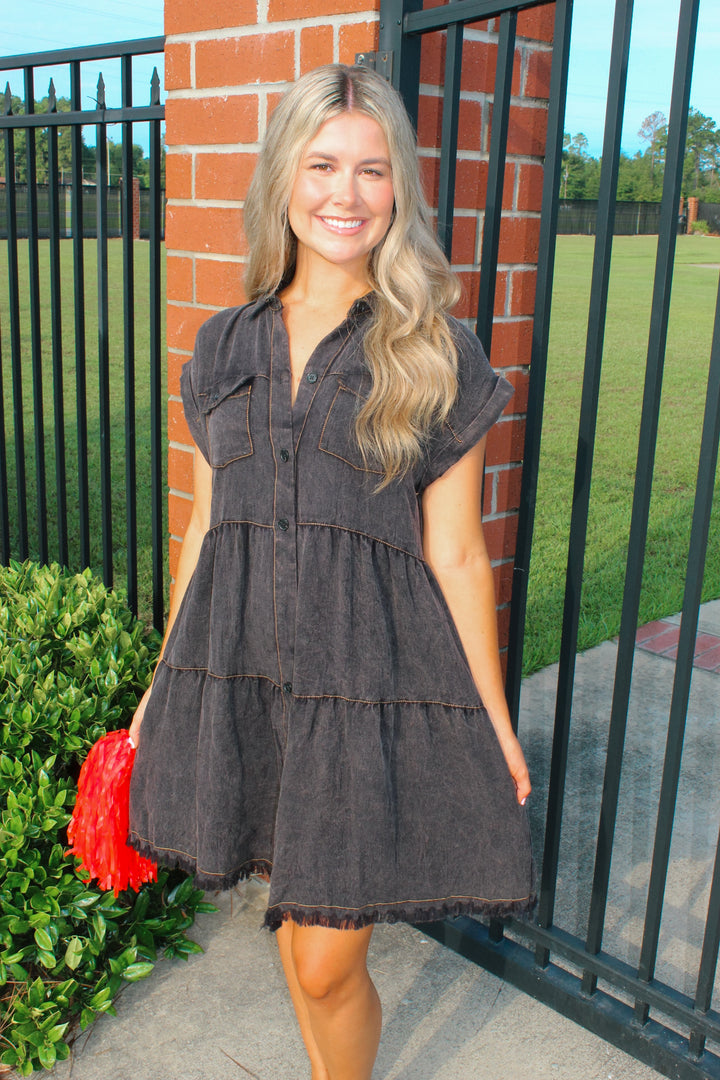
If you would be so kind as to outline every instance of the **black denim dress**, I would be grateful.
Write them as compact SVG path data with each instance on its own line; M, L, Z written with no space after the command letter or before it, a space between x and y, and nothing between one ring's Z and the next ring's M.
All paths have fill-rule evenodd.
M371 302L357 300L345 321L321 342L309 360L292 406L289 349L279 298L270 297L213 316L199 331L193 358L183 369L181 383L186 417L195 442L213 468L211 523L159 667L145 715L131 785L131 844L162 863L184 867L206 888L227 888L251 872L271 872L267 925L275 930L287 913L300 923L347 927L382 921L439 919L449 914L521 912L532 905L532 862L528 825L443 595L422 554L421 491L483 437L512 395L509 385L493 373L475 336L453 321L459 352L459 395L448 422L434 435L414 472L376 492L380 470L363 461L354 436L354 418L370 382L362 350Z

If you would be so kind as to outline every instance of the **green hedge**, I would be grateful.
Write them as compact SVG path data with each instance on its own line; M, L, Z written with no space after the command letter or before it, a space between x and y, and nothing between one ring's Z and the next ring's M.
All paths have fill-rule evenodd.
M158 955L185 957L202 949L185 936L197 912L213 910L186 875L161 871L158 882L116 897L84 882L67 854L66 829L74 804L78 771L91 745L107 731L126 725L150 677L160 640L132 617L121 597L93 579L89 571L76 575L58 567L14 562L0 569L0 957L0 1062L26 1076L39 1067L49 1068L69 1055L68 1038L104 1012L113 1012L113 998L123 984L148 976Z

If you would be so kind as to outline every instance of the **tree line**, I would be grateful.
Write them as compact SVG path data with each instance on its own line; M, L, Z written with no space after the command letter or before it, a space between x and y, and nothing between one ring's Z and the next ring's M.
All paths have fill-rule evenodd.
M617 200L637 202L661 200L668 130L667 119L661 111L655 111L645 118L637 135L648 145L633 155L620 153ZM705 202L720 202L720 132L713 119L691 107L689 111L682 189L683 197L696 196ZM598 199L601 159L592 157L588 152L588 140L583 133L572 135L565 133L559 196L568 199Z
M72 152L71 129L67 127L58 127L58 158L59 178L61 183L71 183L72 169ZM48 155L48 129L36 128L36 170L38 183L47 183L49 178ZM27 140L24 134L16 130L14 150L14 172L16 183L27 183ZM122 144L108 138L108 177L110 185L118 185L122 176ZM141 187L148 188L150 163L141 145L133 143L132 158L132 175L139 179ZM94 183L96 172L96 147L86 145L83 131L82 160L82 173L85 180ZM12 115L22 115L25 111L22 98L12 95ZM0 137L0 178L4 178L6 173L5 152L5 139ZM49 111L49 98L46 96L35 103L35 113L41 113ZM57 112L69 112L71 108L70 99L57 97ZM161 151L161 186L165 185L165 148L163 143Z

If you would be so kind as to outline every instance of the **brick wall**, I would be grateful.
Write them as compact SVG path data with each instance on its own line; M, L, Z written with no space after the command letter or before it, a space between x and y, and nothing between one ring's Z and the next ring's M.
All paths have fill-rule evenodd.
M242 278L245 250L242 229L242 205L268 117L285 84L311 68L330 61L352 62L356 53L377 49L379 0L247 0L166 0L167 277L169 474L170 566L173 573L192 505L192 458L179 395L179 371L191 351L197 329L215 310L243 301ZM516 387L515 397L489 438L486 499L486 534L496 575L502 637L504 641L517 519L539 227L539 217L554 4L519 14L498 276L491 361ZM477 271L487 170L497 36L496 19L466 27L452 261L463 279L464 296L456 313L471 322L477 299ZM433 34L423 41L418 131L423 172L429 196L436 192L445 34Z

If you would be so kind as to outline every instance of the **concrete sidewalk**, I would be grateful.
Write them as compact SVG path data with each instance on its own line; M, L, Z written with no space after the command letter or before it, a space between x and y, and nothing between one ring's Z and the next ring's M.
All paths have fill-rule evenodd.
M127 988L117 1001L118 1018L104 1017L76 1040L72 1059L52 1071L57 1080L310 1080L273 936L260 928L266 899L266 885L252 881L216 898L219 914L200 916L191 936L202 944L206 953L183 961L160 962L149 980ZM375 1080L612 1080L651 1080L659 1074L406 925L378 926L373 934L369 965L384 1005L384 1027ZM657 977L691 993L702 934L720 813L715 796L720 778L719 674L698 668L694 673ZM637 963L674 666L669 657L640 648L636 652L613 870L607 911L605 947L620 958ZM556 916L558 926L583 934L592 872L607 728L617 646L610 641L578 657ZM531 818L538 841L544 812L557 671L554 666L525 680L520 730L534 778ZM701 632L720 639L720 601L703 606Z

